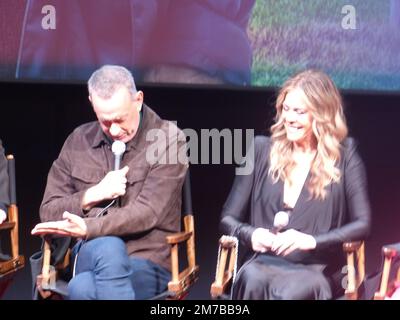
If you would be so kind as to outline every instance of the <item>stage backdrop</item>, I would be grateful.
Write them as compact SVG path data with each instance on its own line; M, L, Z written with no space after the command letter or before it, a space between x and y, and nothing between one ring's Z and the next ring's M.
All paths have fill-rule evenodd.
M81 82L86 81L91 72L100 65L108 63L125 65L132 70L137 80L143 83L175 83L215 85L277 87L292 73L310 67L322 69L332 76L340 88L358 90L400 91L400 1L396 0L218 0L68 0L1 0L0 5L0 80Z

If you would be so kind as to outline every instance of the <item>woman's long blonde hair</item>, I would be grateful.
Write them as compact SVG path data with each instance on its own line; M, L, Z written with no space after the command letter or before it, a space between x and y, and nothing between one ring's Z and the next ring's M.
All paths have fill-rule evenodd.
M341 177L341 172L336 166L340 159L340 154L341 142L346 138L348 131L344 115L341 96L333 81L323 72L315 70L306 70L294 76L285 82L279 93L276 103L276 113L275 123L271 128L271 137L272 143L270 155L270 164L269 173L273 179L274 183L280 180L284 181L288 179L289 175L295 164L293 160L293 142L289 141L286 136L286 132L282 115L282 105L288 92L295 89L301 89L304 93L306 98L308 110L312 118L312 131L317 144L316 151L316 155L310 169L310 177L308 188L312 198L320 199L324 199L326 195L326 191L325 187L331 183L335 183L339 181Z

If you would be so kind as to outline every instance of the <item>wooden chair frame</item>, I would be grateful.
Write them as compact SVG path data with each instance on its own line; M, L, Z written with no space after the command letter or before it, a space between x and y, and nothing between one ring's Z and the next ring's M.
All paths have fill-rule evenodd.
M184 231L166 237L166 241L171 247L171 266L172 278L168 285L168 291L162 293L151 299L183 299L188 293L189 288L198 280L199 267L196 263L195 254L195 243L194 220L191 197L190 174L188 170L183 187L183 193ZM69 261L69 256L65 257L64 261L55 266L50 265L51 251L51 237L44 237L43 262L42 272L37 276L36 283L39 292L42 298L46 299L53 295L55 288L58 278L58 272L66 267ZM186 242L187 266L183 271L179 271L179 244Z
M397 271L396 276L394 282L390 282L390 274L392 266L393 259L399 255L399 249L394 245L387 245L382 248L382 252L384 257L384 261L382 273L379 290L374 294L374 300L381 300L385 299L388 295L395 287L396 285L400 284L400 267Z
M219 261L217 262L217 266L215 281L211 284L210 294L213 299L221 298L225 298L227 288L232 285L232 281L234 270L235 261L237 258L237 242L230 240L221 240L219 241L220 251ZM356 300L358 297L358 290L365 277L365 264L364 241L356 241L354 242L347 242L343 244L343 249L347 256L347 262L348 282L347 287L345 290L345 297L349 300ZM228 259L229 255L229 263L227 263Z
M8 207L8 220L0 225L0 230L7 230L10 232L11 256L9 260L4 261L0 262L0 277L6 281L10 280L16 271L24 267L25 263L25 259L24 256L19 254L19 248L18 211L16 195L16 188L15 165L15 160L13 155L7 155L7 160L9 180L10 205ZM3 287L3 292L5 289Z

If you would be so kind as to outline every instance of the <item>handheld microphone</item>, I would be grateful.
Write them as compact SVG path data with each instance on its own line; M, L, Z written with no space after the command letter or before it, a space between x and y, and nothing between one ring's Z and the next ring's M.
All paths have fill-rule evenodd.
M274 219L274 225L272 229L271 228L271 233L276 234L282 229L288 225L289 221L289 213L285 211L280 211L276 213Z
M119 170L122 156L126 149L126 146L124 142L117 140L113 142L112 147L112 151L114 155L114 170Z
M119 170L120 168L121 160L122 156L126 149L126 146L124 142L117 140L115 141L114 141L111 148L114 155L114 170ZM117 200L116 198L117 206L120 207L121 205L121 200L119 196Z

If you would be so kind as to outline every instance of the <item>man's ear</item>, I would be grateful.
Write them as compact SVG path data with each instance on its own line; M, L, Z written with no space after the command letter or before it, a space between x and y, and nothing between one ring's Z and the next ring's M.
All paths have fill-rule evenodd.
M142 106L144 99L144 95L143 91L140 91L140 90L136 93L135 98L136 103L137 101L137 111L140 112L142 108Z
M92 100L90 95L89 94L88 98L91 103L92 103Z
M136 94L136 99L141 102L145 101L144 100L144 95L143 91L139 90Z

